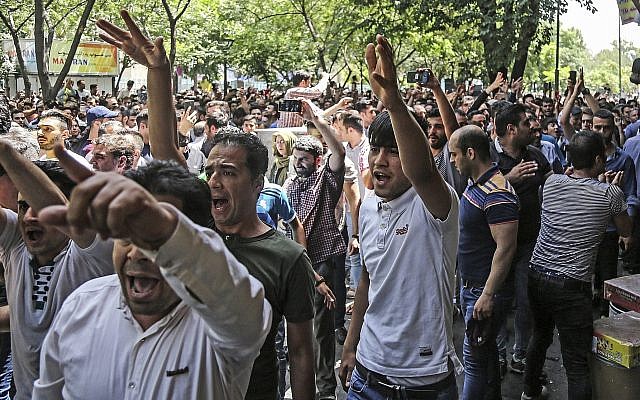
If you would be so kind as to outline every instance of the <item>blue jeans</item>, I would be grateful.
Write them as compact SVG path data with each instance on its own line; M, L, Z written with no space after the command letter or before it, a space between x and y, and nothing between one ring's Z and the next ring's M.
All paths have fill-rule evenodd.
M501 385L498 358L498 350L496 344L496 336L506 317L506 312L512 300L511 296L498 292L494 297L492 316L489 321L489 331L484 344L480 346L472 346L466 334L463 345L463 355L465 371L462 399L474 400L481 399L501 399ZM474 306L482 294L483 287L461 287L461 299L466 327L472 319Z
M350 270L350 287L356 290L361 274L362 267L361 264L360 253L357 253L353 255L347 255L346 259L345 264ZM346 223L348 235L349 238L347 243L351 240L351 236L353 232L351 213L346 213Z
M546 352L553 340L554 327L558 328L563 363L566 370L568 385L568 400L591 400L592 396L589 365L588 361L591 350L593 326L591 291L589 287L582 290L566 288L556 282L538 277L534 272L529 275L529 293L533 322L533 334L528 350L524 378L526 395L537 396L541 389L539 378L546 358Z
M389 397L381 394L373 388L369 386L365 379L358 373L357 369L354 369L351 378L349 391L347 395L347 400L411 400L411 398L403 394L393 397ZM454 380L452 385L437 392L434 391L433 397L429 400L458 400L458 394L457 387Z
M525 358L531 334L531 314L528 293L528 270L531 257L533 253L535 242L530 243L518 244L515 257L512 262L512 270L514 271L515 295L514 332L514 355L519 359Z

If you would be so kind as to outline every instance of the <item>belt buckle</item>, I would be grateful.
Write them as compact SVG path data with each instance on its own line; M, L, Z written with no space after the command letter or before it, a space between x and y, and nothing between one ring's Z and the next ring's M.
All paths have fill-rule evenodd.
M396 393L399 393L401 388L401 386L399 385L395 385L386 383L379 380L378 379L378 384L383 387L387 389L392 390Z

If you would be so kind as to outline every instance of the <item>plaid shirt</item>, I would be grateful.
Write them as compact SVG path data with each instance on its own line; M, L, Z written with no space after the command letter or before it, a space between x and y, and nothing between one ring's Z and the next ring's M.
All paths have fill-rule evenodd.
M335 213L335 209L342 192L345 169L337 172L331 171L327 159L325 163L308 178L295 177L288 179L284 186L295 211L302 222L307 240L307 252L314 265L325 261L331 256L345 253L347 249L341 233L338 228Z
M288 89L283 99L296 99L303 98L311 100L319 97L323 94L318 88L314 87L302 88L304 87L295 87ZM298 113L281 111L277 126L279 128L298 127L302 127L304 123L302 116Z

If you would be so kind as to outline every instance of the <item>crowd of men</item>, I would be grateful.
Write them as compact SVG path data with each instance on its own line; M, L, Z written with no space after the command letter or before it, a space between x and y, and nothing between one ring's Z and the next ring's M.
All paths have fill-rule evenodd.
M0 309L1 346L0 398L30 399L87 398L283 399L287 370L293 399L334 400L340 383L351 399L501 399L501 379L507 369L524 376L522 399L545 399L544 360L556 327L559 334L570 399L592 399L588 360L594 315L607 315L609 305L600 299L603 281L617 276L620 248L629 273L639 272L636 208L639 204L636 165L640 159L638 105L635 100L612 102L606 93L590 93L580 72L558 99L524 93L522 79L509 80L501 73L478 94L461 87L446 94L431 71L425 85L400 88L390 43L380 34L366 49L370 92L341 91L326 73L313 86L311 74L297 71L287 92L233 89L228 95L196 88L173 96L170 66L160 39L150 41L123 10L124 30L106 21L97 21L103 38L148 68L147 86L135 92L133 80L115 96L105 96L96 85L68 79L52 104L21 94L0 104L0 260L4 268L5 303ZM466 328L461 363L453 343L453 319L460 313ZM255 130L275 127L266 147ZM507 349L508 331L515 333L513 350ZM514 327L506 327L507 315L514 310ZM455 376L465 374L460 396ZM342 355L335 356L336 342L344 346ZM333 368L340 361L339 382Z

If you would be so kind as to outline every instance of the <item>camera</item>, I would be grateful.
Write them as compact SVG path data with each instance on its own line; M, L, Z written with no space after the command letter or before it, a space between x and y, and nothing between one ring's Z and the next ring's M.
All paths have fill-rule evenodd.
M284 112L293 112L297 113L302 111L302 103L300 100L290 99L285 99L283 100L282 100L279 106L279 111Z
M573 70L569 71L569 81L574 84L576 83L577 79L577 72L576 70Z
M428 83L429 79L429 71L427 70L423 70L421 71L411 71L407 72L407 82L410 83L418 83L422 85Z

